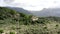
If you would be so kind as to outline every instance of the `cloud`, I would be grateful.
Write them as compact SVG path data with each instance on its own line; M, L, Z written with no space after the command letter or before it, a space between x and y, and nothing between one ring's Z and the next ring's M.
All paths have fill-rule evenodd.
M38 11L43 9L44 8L59 8L60 4L60 0L0 0L0 6L10 6L15 7L19 7L23 8L27 10L33 10Z
M14 0L4 0L5 3L10 3L14 2Z

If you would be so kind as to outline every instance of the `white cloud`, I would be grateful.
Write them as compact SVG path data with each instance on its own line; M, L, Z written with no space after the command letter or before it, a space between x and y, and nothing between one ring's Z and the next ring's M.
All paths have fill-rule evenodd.
M0 6L10 6L17 7L21 7L27 10L32 10L36 11L41 10L44 8L56 8L60 6L60 0L7 0L3 1L5 0L0 0Z

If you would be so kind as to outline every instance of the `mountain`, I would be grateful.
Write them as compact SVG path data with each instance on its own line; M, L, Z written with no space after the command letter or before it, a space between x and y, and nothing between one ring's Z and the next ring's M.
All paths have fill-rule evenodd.
M60 17L59 14L60 16L60 8L49 8L47 9L45 8L40 11L29 11L22 8L13 7L9 7L7 8L12 9L25 14L29 14L34 15L39 17L43 17L54 16Z
M32 12L33 14L33 15L41 17L42 16L46 16L44 17L51 16L55 16L60 17L60 8L51 8L45 9L44 7L44 9L40 11L36 11Z
M23 9L24 8L12 7L7 7L7 8L15 10L21 13L27 14L31 14L31 12Z

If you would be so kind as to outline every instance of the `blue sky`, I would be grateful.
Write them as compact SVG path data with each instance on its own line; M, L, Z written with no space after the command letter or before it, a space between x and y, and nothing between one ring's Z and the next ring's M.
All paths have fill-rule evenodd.
M23 8L27 10L34 11L39 11L43 9L44 8L60 8L60 0L0 0L0 6L6 6L15 7L19 7Z

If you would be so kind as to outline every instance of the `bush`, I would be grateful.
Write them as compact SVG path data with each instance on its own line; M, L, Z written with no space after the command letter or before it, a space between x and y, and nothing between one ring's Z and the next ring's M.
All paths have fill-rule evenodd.
M47 29L46 25L44 28L45 29Z
M56 32L59 34L60 34L60 31Z
M15 32L10 32L10 34L15 34Z
M0 29L0 33L3 33L5 31L1 30Z
M13 15L17 13L16 11L12 10L9 12Z
M57 23L56 27L60 26L58 25Z

